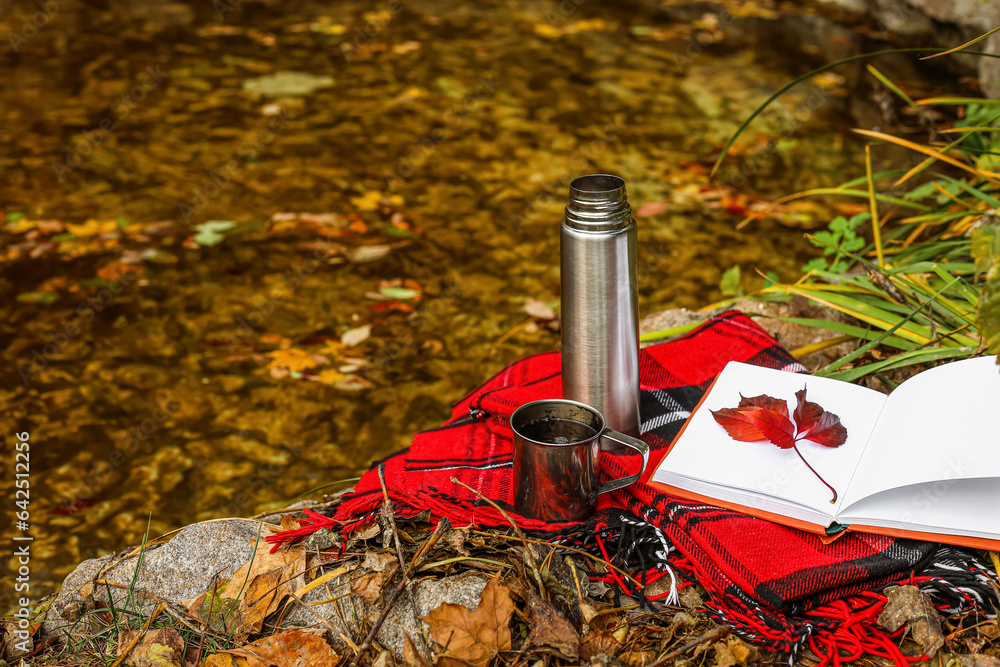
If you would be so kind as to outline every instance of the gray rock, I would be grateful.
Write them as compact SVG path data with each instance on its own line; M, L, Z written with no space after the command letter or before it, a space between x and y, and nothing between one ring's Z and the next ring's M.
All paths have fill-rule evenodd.
M321 586L302 597L306 605L294 604L285 616L285 624L306 627L313 630L324 631L331 644L339 650L347 645L341 635L350 637L355 644L361 644L368 630L378 619L390 597L398 585L398 575L386 585L377 604L369 605L363 599L349 594L350 582L371 571L358 569L351 575L344 575L328 582L329 593ZM465 574L441 578L429 578L415 581L410 590L402 594L391 610L376 637L378 644L394 653L397 661L403 660L404 632L410 636L418 647L427 647L424 638L428 626L418 619L444 603L459 604L473 610L477 608L488 579L480 574ZM330 593L337 599L320 604L308 604L330 599Z
M91 610L96 602L108 604L110 595L116 607L122 607L128 595L128 590L113 586L93 585L98 578L123 586L129 586L135 576L134 590L138 592L133 597L136 611L147 614L161 601L171 603L196 597L207 590L214 578L230 578L240 566L249 561L253 554L260 523L249 519L197 523L184 528L166 544L149 547L142 556L142 562L136 575L138 557L130 552L86 561L77 567L65 580L47 615L42 637L61 637L85 630L88 624L83 612Z

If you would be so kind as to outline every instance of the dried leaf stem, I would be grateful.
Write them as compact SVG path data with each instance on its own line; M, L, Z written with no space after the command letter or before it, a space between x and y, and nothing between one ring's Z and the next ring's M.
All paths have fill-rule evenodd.
M830 502L832 504L836 503L838 496L836 489L829 484L825 480L809 463L798 449L797 443L792 447L803 462L809 469L827 488L831 490L833 497Z

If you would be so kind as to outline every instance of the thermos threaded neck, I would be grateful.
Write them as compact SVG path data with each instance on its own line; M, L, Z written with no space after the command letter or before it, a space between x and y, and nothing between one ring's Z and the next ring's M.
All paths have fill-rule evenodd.
M631 220L631 211L627 199L624 180L617 176L605 174L593 174L577 178L570 183L569 202L565 210L565 224L572 228L584 231L606 231L626 228Z

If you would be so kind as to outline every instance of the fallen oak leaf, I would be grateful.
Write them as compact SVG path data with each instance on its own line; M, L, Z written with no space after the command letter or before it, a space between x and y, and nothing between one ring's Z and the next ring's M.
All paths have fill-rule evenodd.
M460 604L443 603L421 619L430 626L430 635L446 652L438 655L435 664L444 667L456 667L460 665L472 665L476 667L486 667L497 652L511 649L512 641L509 624L514 612L514 607L507 588L499 583L499 574L487 583L480 600L475 612Z
M204 667L269 667L273 665L280 667L298 667L303 664L312 667L335 667L340 658L322 637L308 632L295 630L266 637L240 648L223 651L207 657Z
M940 617L930 598L914 585L904 585L886 589L887 603L878 617L878 622L891 632L895 632L904 624L908 625L912 638L923 647L925 655L932 657L944 646L945 640Z

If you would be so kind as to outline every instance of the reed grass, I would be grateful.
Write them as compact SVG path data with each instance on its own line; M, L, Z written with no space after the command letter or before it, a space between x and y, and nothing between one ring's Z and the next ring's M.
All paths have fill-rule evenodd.
M816 188L780 197L774 205L806 197L853 198L868 202L869 212L853 218L833 217L827 229L806 237L824 254L803 267L804 276L793 283L769 283L762 289L743 298L764 301L800 297L849 317L847 323L821 318L783 318L789 322L837 333L836 342L856 341L856 350L819 370L818 374L850 381L904 367L918 365L929 366L949 360L1000 352L1000 174L993 170L1000 165L1000 101L947 95L916 100L871 64L866 71L916 112L925 130L920 140L864 129L853 131L870 140L865 147L865 172L837 187ZM904 49L857 55L820 67L793 80L757 108L729 139L712 172L721 164L737 138L764 109L790 88L838 65L890 53L916 52L920 49ZM873 170L873 157L887 143L907 149L923 159L912 169ZM930 57L946 56L979 42L981 37ZM680 333L683 328L643 335L645 341ZM795 351L797 355L808 354L832 344L817 344ZM736 226L741 229L754 221L749 217ZM725 306L736 299L728 299L707 308Z

